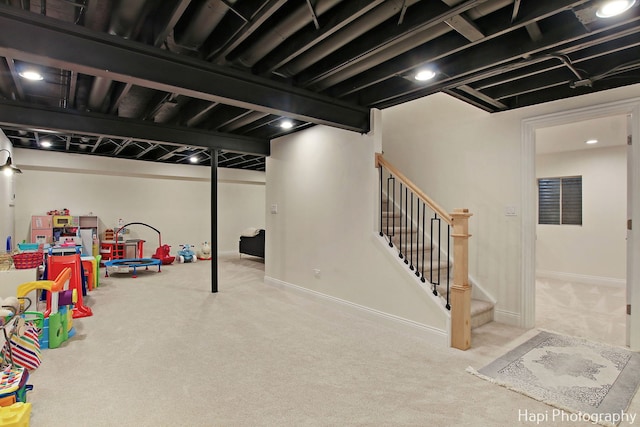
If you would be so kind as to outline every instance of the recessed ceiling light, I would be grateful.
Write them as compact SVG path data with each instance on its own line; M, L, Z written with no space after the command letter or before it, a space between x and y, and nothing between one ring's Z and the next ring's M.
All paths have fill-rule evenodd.
M284 120L280 123L280 127L283 129L291 129L293 126L293 122L289 120Z
M193 163L197 163L199 160L197 156L193 156L189 158L190 162Z
M590 139L584 142L587 144L594 144L598 143L598 140L596 139Z
M31 70L24 70L26 71L19 72L19 75L24 78L28 80L39 81L39 80L43 80L45 78L39 72Z
M431 79L435 77L436 73L432 70L424 70L420 71L414 76L415 80L422 81L426 81Z
M619 15L630 9L636 2L636 0L613 0L603 4L596 12L596 16L602 18L607 18Z
M40 144L42 147L47 148L51 147L52 145L53 144L49 141L41 141Z

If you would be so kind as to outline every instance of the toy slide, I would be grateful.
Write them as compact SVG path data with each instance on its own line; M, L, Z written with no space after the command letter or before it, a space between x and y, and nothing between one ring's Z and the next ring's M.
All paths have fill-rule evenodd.
M83 277L82 270L82 266L80 254L77 253L73 255L63 255L47 256L47 273L49 278L56 276L66 268L71 268L71 276L69 280L69 289L76 291L77 302L73 309L73 318L78 318L92 316L93 313L89 307L84 306L82 292L82 283Z

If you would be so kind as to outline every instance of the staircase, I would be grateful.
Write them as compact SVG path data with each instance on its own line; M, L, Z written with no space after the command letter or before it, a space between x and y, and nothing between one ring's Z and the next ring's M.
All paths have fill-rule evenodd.
M399 209L390 209L387 200L382 200L382 219L381 223L384 236L387 242L391 242L396 250L402 247L402 257L407 265L407 273L416 274L415 266L411 268L413 263L409 260L415 260L417 255L420 259L418 263L422 263L422 250L425 254L424 273L420 268L419 276L423 274L426 281L432 283L439 283L443 285L435 286L444 306L449 304L446 284L449 274L453 272L453 264L447 261L445 255L438 251L438 246L431 243L429 236L423 237L418 234L418 228L404 225L400 226L404 216L404 211ZM491 302L471 298L471 330L493 321L494 307Z

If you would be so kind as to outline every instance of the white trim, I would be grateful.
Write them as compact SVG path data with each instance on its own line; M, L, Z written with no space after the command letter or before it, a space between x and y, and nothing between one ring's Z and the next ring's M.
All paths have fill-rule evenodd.
M578 283L610 287L622 288L626 287L626 280L607 277L585 275L573 273L542 270L537 269L536 272L536 277L556 280L567 281L574 283Z
M502 310L494 308L494 321L496 322L505 324L513 326L518 326L522 324L521 314L505 310Z
M239 250L228 250L226 251L218 251L217 255L220 256L240 255L242 255L237 251Z
M631 191L637 194L640 189L640 97L615 102L530 118L522 121L521 159L522 213L522 270L521 274L522 288L520 304L521 312L521 327L532 329L535 325L535 162L535 133L536 129L615 115L629 115L631 119L631 135L634 142L632 146ZM632 297L631 305L636 308L628 318L630 334L628 344L632 350L640 350L640 226L635 226L632 232L632 246L627 255L627 285L631 291ZM632 219L634 224L640 224L640 196L632 201Z
M522 157L521 161L522 211L522 268L521 277L522 287L520 307L520 326L524 328L533 328L535 324L535 233L536 216L535 212L536 208L535 199L535 131L536 127L530 121L524 121L522 129Z
M397 325L407 326L422 333L438 347L449 347L449 339L447 331L442 330L410 320L364 306L345 300L315 291L277 279L265 275L264 283L282 289L289 290L293 290L308 296L312 296L321 301L336 303L340 304L347 308L372 315L379 319L391 320Z

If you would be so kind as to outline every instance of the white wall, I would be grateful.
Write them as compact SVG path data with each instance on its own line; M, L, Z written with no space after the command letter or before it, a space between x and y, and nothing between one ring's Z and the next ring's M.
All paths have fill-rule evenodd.
M0 172L0 251L6 251L6 247L7 237L11 237L11 249L15 247L16 242L15 238L14 223L14 195L15 177L5 175ZM4 149L12 151L12 145L1 129L0 131L0 149ZM5 150L0 153L0 165L5 163L9 155ZM14 165L16 165L15 156L11 155Z
M379 242L375 229L378 184L374 158L376 136L360 134L322 126L315 127L272 141L271 155L267 160L267 207L277 203L278 212L274 214L267 213L266 279L297 286L388 314L439 330L447 330L446 317L431 295L415 283L407 272L401 270L395 256L389 254L386 246ZM318 278L314 273L314 269L321 270Z
M640 84L622 88L499 113L489 114L444 94L437 94L383 110L383 146L385 157L402 171L437 202L449 211L457 207L468 208L474 215L470 220L470 275L497 300L496 320L520 325L522 281L522 225L520 208L522 204L522 119L529 118L640 96ZM508 205L515 207L517 216L505 216L505 209Z
M626 276L626 248L627 146L620 146L538 155L536 159L536 178L571 176L582 175L583 222L582 226L568 225L536 225L536 266L538 273L544 276L564 277L570 280L600 282L618 282L623 283Z
M197 246L204 241L210 241L211 230L210 223L210 169L206 167L164 164L130 160L120 160L95 156L16 149L14 159L23 171L16 182L16 234L19 239L30 239L30 215L41 215L50 210L68 208L72 215L85 215L91 213L99 217L102 231L106 228L117 228L117 221L147 223L160 231L163 244L172 245L172 251L177 251L180 244L189 243ZM219 168L218 175L218 252L237 251L240 233L247 227L264 227L265 213L264 172L234 170ZM145 256L151 255L159 245L159 235L145 226L131 226L128 238L141 238L145 240Z

